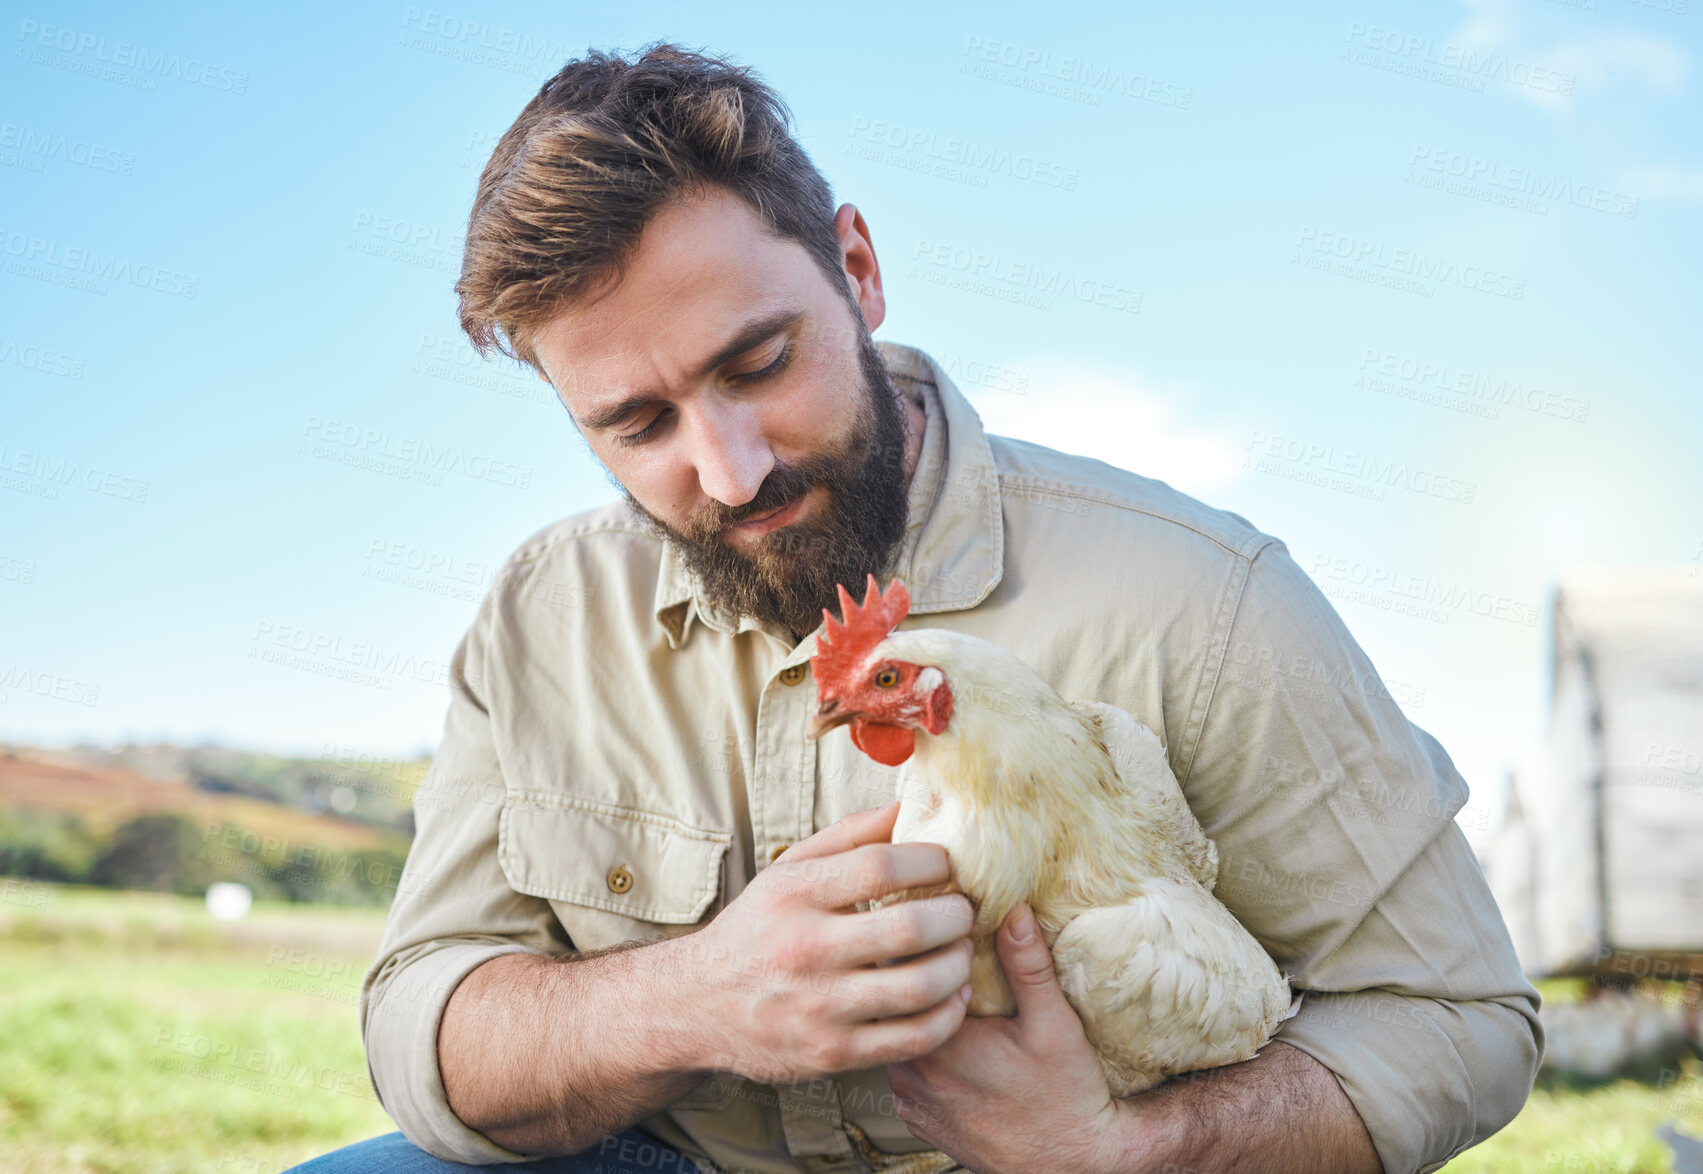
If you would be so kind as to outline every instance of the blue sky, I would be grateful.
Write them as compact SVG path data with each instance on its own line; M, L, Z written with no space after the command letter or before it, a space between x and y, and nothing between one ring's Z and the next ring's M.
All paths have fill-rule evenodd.
M1280 537L1332 598L1395 694L1485 795L1542 727L1549 592L1576 563L1698 568L1703 561L1703 398L1698 391L1703 152L1698 82L1703 15L1672 0L1488 0L1467 4L976 6L871 5L801 16L795 5L354 4L283 10L64 4L11 9L0 91L0 738L28 743L211 738L261 749L407 753L436 743L444 706L443 669L497 563L535 529L614 495L560 407L530 375L476 359L456 334L452 283L472 187L496 137L566 56L664 38L737 56L780 89L837 197L863 209L884 267L890 316L876 336L922 346L944 362L993 430L1096 456L1163 479ZM432 483L403 453L428 444L464 454Z

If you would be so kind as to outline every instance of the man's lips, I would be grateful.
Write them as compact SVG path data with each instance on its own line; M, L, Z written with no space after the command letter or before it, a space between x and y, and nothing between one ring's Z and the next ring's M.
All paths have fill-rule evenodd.
M789 503L768 514L733 525L728 529L733 533L748 536L759 536L786 525L797 519L802 512L808 495L808 490Z

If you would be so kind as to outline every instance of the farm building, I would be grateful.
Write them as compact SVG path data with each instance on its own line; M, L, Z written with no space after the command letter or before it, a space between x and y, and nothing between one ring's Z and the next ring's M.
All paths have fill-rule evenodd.
M1532 976L1579 975L1703 979L1703 575L1695 570L1592 569L1564 575L1554 600L1550 721L1542 746L1513 776L1501 824L1485 855L1486 871L1526 970Z

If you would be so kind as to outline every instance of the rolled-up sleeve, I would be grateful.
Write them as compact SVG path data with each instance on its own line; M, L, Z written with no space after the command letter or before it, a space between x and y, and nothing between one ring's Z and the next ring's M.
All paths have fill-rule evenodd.
M1332 959L1314 968L1308 984L1346 990L1309 990L1300 1012L1277 1037L1311 1055L1335 1073L1371 1133L1387 1174L1432 1170L1507 1124L1526 1102L1543 1048L1536 991L1522 991L1517 969L1499 983L1488 974L1473 982L1474 961L1461 955L1477 947L1496 949L1495 935L1506 936L1477 862L1459 829L1451 825L1378 903L1366 923ZM1461 994L1416 994L1454 989Z
M451 661L450 702L440 746L414 800L416 834L389 915L379 955L363 984L360 1009L369 1073L382 1106L411 1141L433 1155L455 1161L480 1164L527 1160L461 1123L448 1104L438 1063L437 1040L442 1013L457 985L470 971L500 955L519 952L560 953L571 948L547 901L513 891L499 863L499 826L506 789L483 693L491 666L487 645L492 604L489 596Z
M1468 790L1440 744L1409 721L1334 610L1278 542L1259 550L1227 594L1221 628L1226 633L1203 676L1194 714L1198 736L1184 776L1184 793L1221 852L1218 895L1269 951L1306 997L1277 1036L1331 1068L1366 1126L1387 1174L1432 1170L1511 1121L1529 1095L1542 1046L1537 993L1520 970L1505 924L1455 817Z

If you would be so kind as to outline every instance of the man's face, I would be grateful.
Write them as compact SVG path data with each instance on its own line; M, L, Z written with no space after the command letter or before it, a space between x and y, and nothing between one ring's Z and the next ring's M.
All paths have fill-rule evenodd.
M679 551L707 594L737 612L775 623L800 636L817 626L824 606L836 605L835 584L857 587L868 572L882 573L905 530L907 478L918 447L896 390L846 292L854 290L864 313L878 324L882 306L872 252L842 209L853 275L837 290L800 245L774 237L740 199L720 190L675 201L651 219L616 285L567 307L533 341L543 368L594 452L634 505Z

